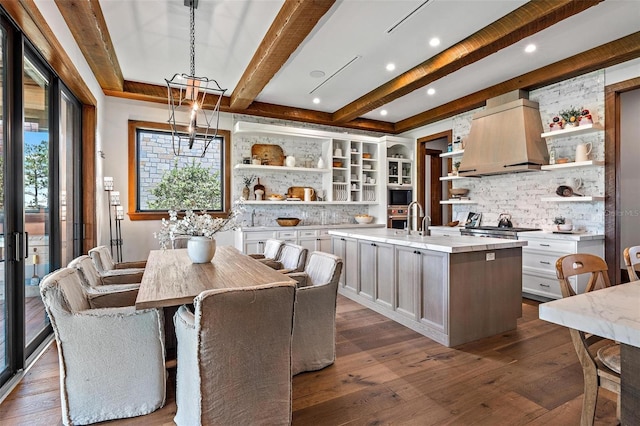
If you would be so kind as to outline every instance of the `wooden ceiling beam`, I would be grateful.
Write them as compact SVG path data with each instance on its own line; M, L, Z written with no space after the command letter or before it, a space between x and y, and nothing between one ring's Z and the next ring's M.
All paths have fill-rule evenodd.
M402 74L336 111L333 115L334 121L339 122L352 120L397 99L484 58L527 37L600 3L604 0L533 0L475 33L464 40Z
M485 105L486 99L495 97L516 89L533 90L590 72L608 67L640 57L640 31L581 53L498 84L456 100L400 121L395 124L394 133L400 133L440 121Z
M98 82L103 89L114 90L122 90L124 79L110 35L98 0L54 0L81 51L86 59Z
M77 69L57 39L33 0L0 0L0 4L42 55L47 62L55 71L70 90L84 105L96 105L96 100Z
M246 109L237 109L230 107L230 97L223 97L219 111L230 113L251 115L325 125L368 131L387 133L394 133L394 123L360 118L349 122L338 124L332 121L332 115L328 113L259 102L254 102ZM115 97L140 101L159 103L167 105L167 86L162 86L125 80L122 90L104 90L105 95ZM209 103L203 107L213 108L213 103Z
M313 29L318 22L333 5L336 0L317 0L313 1L291 0L286 0L262 41L231 95L231 108L238 110L246 109L251 104L264 88Z

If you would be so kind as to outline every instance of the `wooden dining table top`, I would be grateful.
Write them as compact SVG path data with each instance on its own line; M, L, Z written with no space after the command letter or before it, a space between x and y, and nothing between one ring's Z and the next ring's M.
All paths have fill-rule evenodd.
M296 283L293 279L281 273L242 253L232 246L218 246L212 261L204 264L193 264L188 255L186 249L164 250L152 250L148 258L135 305L137 309L155 308L175 306L192 303L194 298L204 290L230 288L248 287L277 282L285 282Z

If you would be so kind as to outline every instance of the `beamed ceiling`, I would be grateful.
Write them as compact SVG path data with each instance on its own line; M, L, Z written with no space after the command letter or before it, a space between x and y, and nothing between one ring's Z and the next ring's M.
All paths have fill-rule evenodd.
M531 1L455 0L406 1L322 0L199 0L196 16L196 74L214 78L229 89L222 103L221 111L397 134L483 106L486 99L516 89L530 90L585 73L640 57L640 8L636 0L535 0ZM188 71L188 43L189 9L179 1L127 0L54 0L106 95L166 104L166 87L162 78ZM529 56L523 52L525 44L534 43L539 48ZM429 48L428 39L438 36L442 41L438 48ZM397 64L394 72L383 69L389 61ZM428 86L437 89L433 98L425 94ZM310 77L311 71L323 71L323 78ZM310 100L316 96L322 99L316 107ZM390 112L384 117L379 114L382 108Z

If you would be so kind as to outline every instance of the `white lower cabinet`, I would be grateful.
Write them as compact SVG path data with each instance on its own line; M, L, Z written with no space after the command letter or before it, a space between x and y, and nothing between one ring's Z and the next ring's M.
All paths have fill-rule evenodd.
M267 239L275 238L276 234L274 231L259 231L255 232L241 232L239 238L237 233L236 236L236 248L243 251L246 254L262 254L264 251L264 245Z
M247 254L263 253L266 240L272 238L291 243L301 245L310 251L320 251L328 253L332 253L331 242L331 237L328 233L328 229L302 229L296 230L292 229L267 231L263 230L254 230L245 228L236 232L235 243L236 248Z
M578 233L573 240L551 235L522 236L518 238L528 240L528 245L522 248L523 293L526 296L541 300L563 298L557 277L555 265L557 260L561 257L569 254L586 253L604 257L604 239L582 239ZM568 279L576 293L583 293L588 282L589 276L575 276Z
M331 238L326 228L321 230L311 230L299 231L298 244L308 249L309 252L316 251L331 253Z
M392 245L377 242L363 241L358 241L359 257L359 277L360 285L358 294L390 308L393 306L394 272L394 250Z
M396 308L397 312L417 320L433 329L446 333L447 329L448 307L448 297L447 284L449 280L448 267L449 263L448 254L427 250L417 250L413 248L396 246L397 272L396 280L398 297Z
M332 238L333 254L342 258L343 262L343 265L339 283L340 287L347 289L356 293L358 290L358 274L359 270L358 265L358 244L356 239L354 239L343 237Z

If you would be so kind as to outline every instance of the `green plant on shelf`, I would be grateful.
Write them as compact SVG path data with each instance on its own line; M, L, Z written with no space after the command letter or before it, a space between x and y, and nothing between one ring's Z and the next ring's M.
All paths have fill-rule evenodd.
M565 123L573 123L577 125L583 109L571 106L568 109L562 110L559 114L562 119Z

